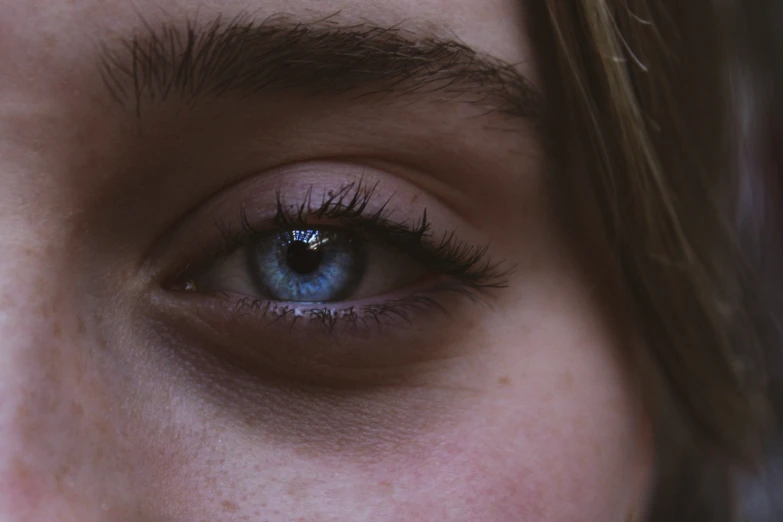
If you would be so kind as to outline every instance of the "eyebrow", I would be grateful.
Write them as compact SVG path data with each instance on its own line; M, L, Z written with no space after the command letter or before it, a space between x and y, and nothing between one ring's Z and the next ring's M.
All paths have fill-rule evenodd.
M541 121L542 98L530 81L511 64L474 50L459 41L431 36L417 36L415 31L402 26L380 27L368 24L340 25L333 16L309 23L297 22L286 16L274 16L258 21L245 14L232 19L219 18L205 25L190 20L183 24L164 24L156 27L146 21L141 32L111 45L105 42L100 45L98 60L99 71L112 97L123 105L132 105L140 117L143 105L159 103L175 97L193 105L201 99L292 92L313 96L353 94L357 97L396 97L415 96L440 102L461 102L535 122Z

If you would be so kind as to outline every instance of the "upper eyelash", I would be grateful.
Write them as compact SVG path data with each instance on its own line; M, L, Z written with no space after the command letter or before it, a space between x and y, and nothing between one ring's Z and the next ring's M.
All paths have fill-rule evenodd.
M503 262L494 262L486 258L490 245L480 246L473 245L457 239L455 231L444 233L440 241L433 241L432 227L425 208L419 220L394 221L389 205L393 197L389 197L377 210L368 211L369 205L375 195L378 184L366 185L362 180L343 185L339 190L326 193L317 205L313 207L312 186L308 191L303 201L298 205L285 205L279 190L276 195L277 212L274 221L278 228L282 230L311 226L310 219L326 219L340 222L342 226L350 230L368 235L402 251L414 259L446 276L454 278L476 289L503 288L508 286L508 277L511 271L502 269ZM242 224L244 236L268 233L253 226L243 211Z
M276 195L276 212L273 222L276 227L256 226L251 222L244 207L240 210L240 227L231 226L221 221L215 222L222 239L222 244L194 264L188 264L167 280L166 286L174 288L186 288L193 275L230 254L255 238L276 231L316 226L311 223L312 219L338 221L343 228L371 237L397 249L434 271L461 283L465 293L476 299L484 290L504 288L508 286L508 278L512 271L503 267L503 261L495 262L487 258L488 246L476 246L458 239L455 232L444 233L439 241L433 240L432 227L425 208L419 220L394 220L389 205L393 197L388 198L377 210L368 210L378 185L368 185L361 180L343 185L340 189L328 192L314 205L312 186L307 192L302 202L296 205L285 204L279 190Z

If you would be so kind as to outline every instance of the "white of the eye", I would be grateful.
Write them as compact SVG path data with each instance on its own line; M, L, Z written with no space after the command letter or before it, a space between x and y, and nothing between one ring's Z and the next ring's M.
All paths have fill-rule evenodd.
M348 299L353 300L373 297L401 289L417 280L425 273L425 269L408 255L368 239L365 243L367 258L365 271L358 287ZM237 249L237 250L218 262L196 280L195 284L200 292L224 292L255 296L258 291L247 265L247 246Z
M196 280L196 285L199 291L206 292L221 292L234 293L252 296L258 293L253 278L248 270L246 259L247 253L246 247L241 247L225 258L218 261Z
M426 271L422 265L412 259L409 255L370 240L366 242L365 247L367 251L367 261L364 276L350 299L361 299L380 295L402 289L422 277Z

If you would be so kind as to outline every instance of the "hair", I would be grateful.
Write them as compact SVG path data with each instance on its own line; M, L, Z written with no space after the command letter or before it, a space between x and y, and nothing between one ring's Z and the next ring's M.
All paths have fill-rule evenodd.
M761 458L771 423L765 364L779 337L755 273L764 255L747 255L748 237L762 229L759 217L742 221L741 197L748 182L741 163L732 78L732 51L723 14L711 0L550 0L529 3L530 29L536 42L550 114L545 128L555 165L551 181L557 194L596 201L598 219L611 255L636 342L629 341L624 355L638 380L656 435L656 484L648 517L654 522L729 521L738 518L737 478L743 470L752 470ZM572 189L587 186L589 195Z

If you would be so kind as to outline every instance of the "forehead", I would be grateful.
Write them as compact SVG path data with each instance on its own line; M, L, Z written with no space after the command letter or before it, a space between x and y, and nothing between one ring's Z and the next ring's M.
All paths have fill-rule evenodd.
M482 54L510 64L535 85L537 81L532 54L524 29L526 20L521 0L203 0L137 0L132 2L101 0L0 0L0 112L5 126L12 125L16 135L24 134L23 126L32 113L61 120L73 118L75 112L80 120L105 105L107 93L97 65L103 47L121 48L130 39L166 24L179 25L190 23L202 25L244 17L258 24L280 15L293 22L311 23L326 19L341 26L368 24L379 28L390 27L409 34L411 42L429 37L459 42ZM31 132L37 136L41 131L39 118Z
M0 0L0 135L13 138L0 143L0 155L30 175L12 178L3 175L4 201L16 194L27 197L32 193L46 193L67 209L87 199L99 199L99 185L120 180L141 183L128 169L118 169L114 155L121 144L132 151L128 128L134 120L126 114L117 114L101 70L101 55L104 48L121 49L140 35L160 34L160 27L208 26L217 20L230 21L242 18L257 24L281 16L291 23L313 24L325 20L343 27L393 28L415 47L422 40L456 41L491 60L495 58L535 82L531 55L524 32L524 13L518 0L220 0L209 1L161 0L110 1L106 0ZM454 121L465 118L457 111L439 111L419 129L426 136L464 131L473 146L483 134L467 123ZM411 111L393 109L382 112L387 119L404 120ZM478 75L478 86L482 89L485 76ZM421 69L428 75L433 68L429 64ZM187 125L178 119L177 130ZM61 189L64 185L74 189L72 193ZM132 82L138 75L125 75ZM508 94L501 84L500 95ZM256 125L250 116L247 125ZM424 112L417 121L425 121ZM198 129L209 127L202 122Z

